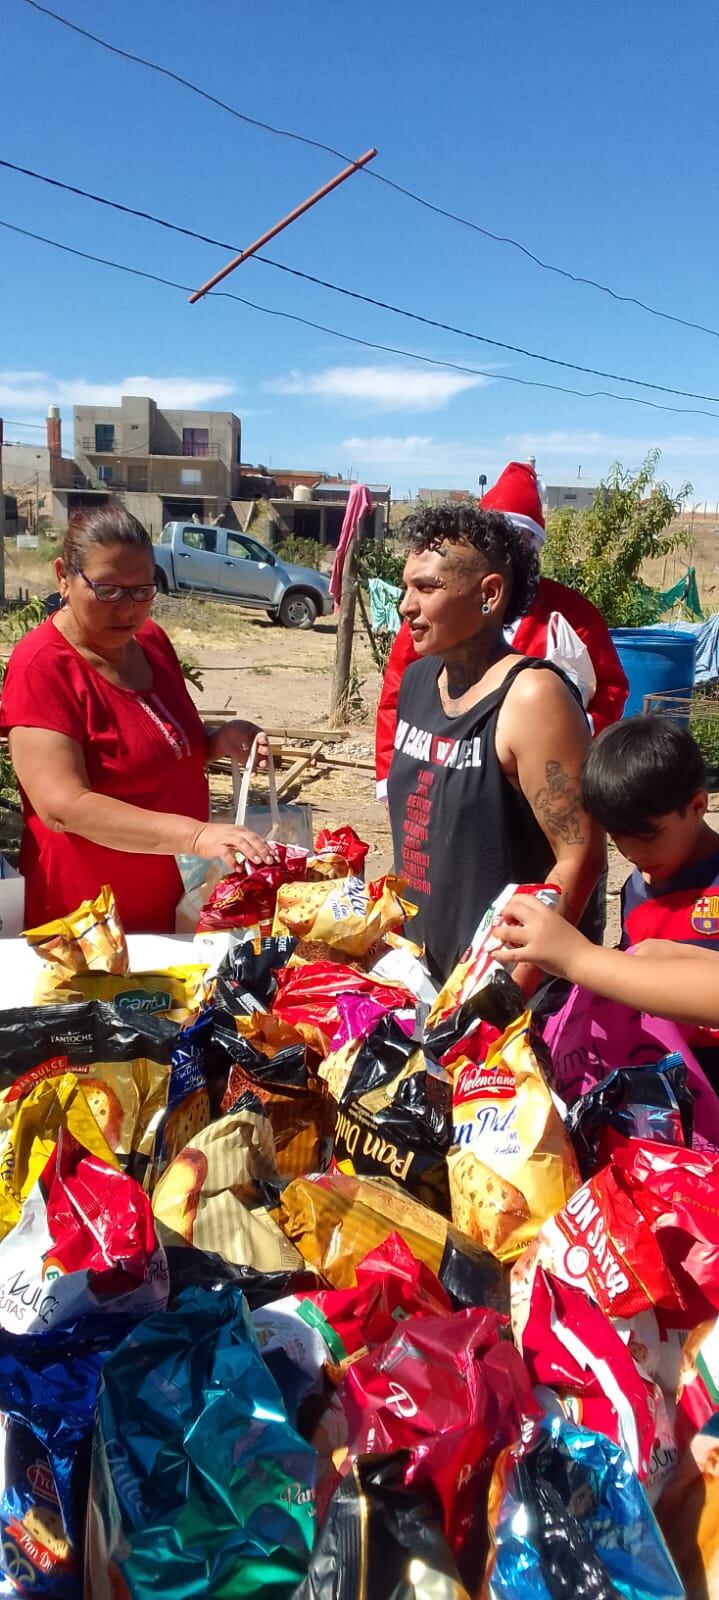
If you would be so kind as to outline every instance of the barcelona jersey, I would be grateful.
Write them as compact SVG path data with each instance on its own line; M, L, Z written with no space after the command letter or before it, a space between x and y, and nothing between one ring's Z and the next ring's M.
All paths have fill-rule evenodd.
M647 884L638 869L634 871L626 882L622 891L622 948L636 945L648 939L660 939L691 944L714 950L719 957L719 848L712 854L662 883ZM719 1030L698 1029L691 1036L691 1046L713 1046L719 1064Z

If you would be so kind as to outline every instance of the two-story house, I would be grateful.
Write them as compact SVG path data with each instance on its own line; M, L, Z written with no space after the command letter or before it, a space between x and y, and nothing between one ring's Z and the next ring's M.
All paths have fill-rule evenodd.
M74 411L74 449L76 461L94 483L103 486L143 523L150 534L157 537L168 520L189 520L194 514L203 522L227 517L229 502L240 495L241 423L235 413L161 409L152 398L123 396L118 406L75 406Z

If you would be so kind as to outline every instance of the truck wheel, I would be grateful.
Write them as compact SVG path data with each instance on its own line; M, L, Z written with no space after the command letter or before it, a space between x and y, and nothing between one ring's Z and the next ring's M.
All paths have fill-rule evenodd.
M280 607L279 618L282 625L289 628L308 629L312 627L316 619L318 608L315 602L309 595L298 592L292 592L284 597Z
M166 575L161 569L155 567L154 580L157 586L158 593L166 595L168 592L168 583Z
M281 625L281 620L278 612L268 610L266 614L272 623L277 626Z

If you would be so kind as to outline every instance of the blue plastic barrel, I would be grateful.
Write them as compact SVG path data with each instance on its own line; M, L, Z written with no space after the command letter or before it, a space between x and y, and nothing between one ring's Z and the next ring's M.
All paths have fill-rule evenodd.
M629 684L629 695L624 713L625 717L642 713L646 695L669 695L678 700L691 698L693 691L695 658L697 642L695 634L669 627L657 626L641 628L622 628L611 630L611 635Z

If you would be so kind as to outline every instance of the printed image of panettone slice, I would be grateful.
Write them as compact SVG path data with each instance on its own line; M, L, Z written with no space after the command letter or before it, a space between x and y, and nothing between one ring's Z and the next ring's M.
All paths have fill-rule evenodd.
M156 1221L188 1243L192 1244L193 1232L203 1186L208 1176L208 1162L204 1153L187 1145L166 1170L155 1188L152 1204Z
M501 1178L469 1151L449 1161L450 1190L453 1220L456 1226L476 1242L498 1255L519 1226L529 1220L529 1209L524 1195L514 1186Z
M188 1095L175 1107L167 1113L164 1128L164 1143L167 1160L172 1162L191 1141L193 1137L205 1128L210 1123L210 1102L206 1089L201 1088Z
M112 1088L100 1079L83 1077L80 1081L87 1104L110 1148L115 1152L121 1148L123 1132L123 1109L120 1100Z
M33 1506L24 1514L22 1525L29 1534L53 1559L54 1563L67 1562L71 1555L71 1547L67 1538L60 1512L45 1506Z

